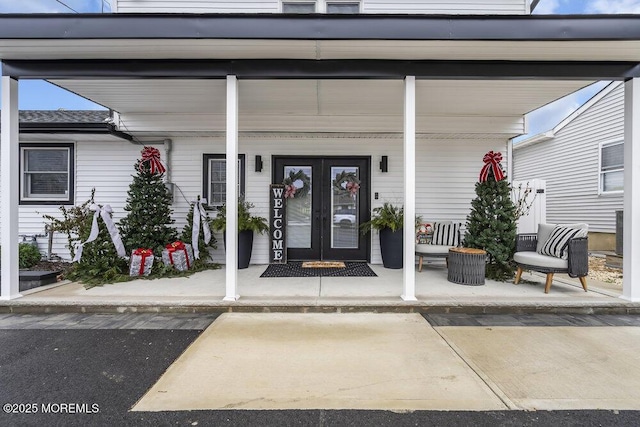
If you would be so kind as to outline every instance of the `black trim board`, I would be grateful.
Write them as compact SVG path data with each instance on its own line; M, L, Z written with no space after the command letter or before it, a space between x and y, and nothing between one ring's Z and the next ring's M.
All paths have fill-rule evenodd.
M425 15L357 14L351 15L317 14L181 14L0 14L0 39L16 40L53 39L71 40L86 39L223 39L340 40L539 40L640 40L640 15L562 15L558 16L506 15Z
M424 79L574 79L597 80L623 80L640 76L640 62L592 61L484 61L402 60L298 60L292 59L232 60L124 60L4 60L2 71L3 75L17 78L40 79L144 78L184 78L205 79L224 78L228 75L234 75L239 78L268 79L362 79L401 79L408 75Z
M56 122L38 122L34 123L20 123L18 131L22 134L45 133L56 134L99 134L110 135L132 142L134 141L134 137L127 133L117 130L113 124L109 123L78 123Z

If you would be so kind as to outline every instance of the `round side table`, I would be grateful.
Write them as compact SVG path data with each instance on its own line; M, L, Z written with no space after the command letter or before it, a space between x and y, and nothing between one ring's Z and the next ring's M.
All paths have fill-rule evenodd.
M480 249L456 247L449 249L448 265L448 281L455 283L464 285L477 286L485 284L486 251Z

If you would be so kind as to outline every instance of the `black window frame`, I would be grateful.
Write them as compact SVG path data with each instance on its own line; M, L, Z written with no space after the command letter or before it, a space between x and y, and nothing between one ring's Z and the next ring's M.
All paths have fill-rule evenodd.
M19 145L19 198L19 205L73 205L75 202L75 142L21 142ZM24 173L24 149L34 149L32 148L63 149L68 149L69 154L68 157L68 188L67 195L56 198L38 199L25 197L23 189Z
M219 206L210 204L209 196L210 196L209 168L210 160L226 160L226 154L215 154L205 153L203 156L203 161L202 192L202 197L207 199L207 209L216 210L220 207ZM239 196L242 197L245 192L245 183L246 167L245 154L239 154L238 159L240 163L239 168L239 176L240 192Z

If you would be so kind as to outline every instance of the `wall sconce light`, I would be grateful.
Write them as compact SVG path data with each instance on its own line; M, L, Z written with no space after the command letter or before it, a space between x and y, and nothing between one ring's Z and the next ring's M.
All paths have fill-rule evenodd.
M388 156L382 156L381 159L380 164L379 164L381 172L385 173L388 172Z
M256 155L255 158L255 172L261 172L263 167L263 164L261 155Z

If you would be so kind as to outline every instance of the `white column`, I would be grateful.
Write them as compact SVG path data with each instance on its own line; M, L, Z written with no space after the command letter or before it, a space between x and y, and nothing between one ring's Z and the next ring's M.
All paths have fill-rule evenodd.
M237 290L238 234L238 190L238 110L238 84L236 76L227 75L226 104L226 224L226 282L225 301L236 301L239 297Z
M624 204L623 259L623 293L621 298L631 301L640 301L640 265L636 264L640 256L640 78L635 78L625 82L624 153Z
M1 238L0 243L2 248L0 265L1 271L1 279L0 300L7 300L20 297L19 286L18 245L19 213L18 208L19 156L19 122L18 99L18 81L8 76L3 76L1 81L2 89L1 114L1 140L0 144L1 194Z
M416 171L415 165L416 151L415 133L416 129L416 91L415 76L406 76L404 88L404 182L404 226L403 287L402 299L406 301L415 301L415 241L416 187L415 183Z

